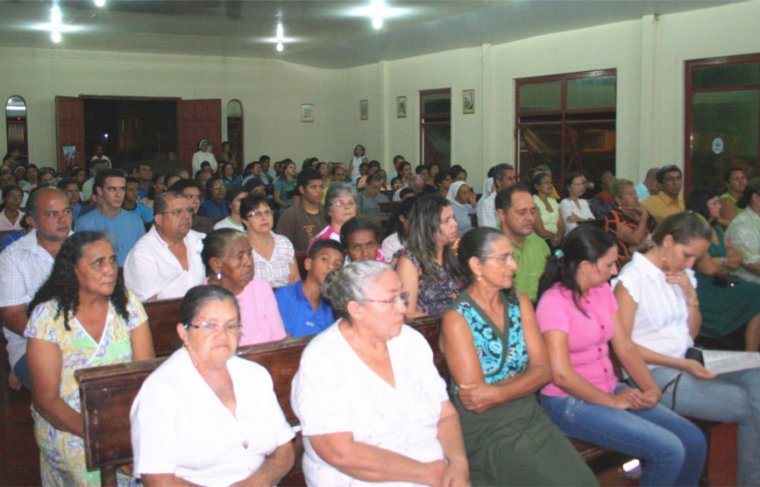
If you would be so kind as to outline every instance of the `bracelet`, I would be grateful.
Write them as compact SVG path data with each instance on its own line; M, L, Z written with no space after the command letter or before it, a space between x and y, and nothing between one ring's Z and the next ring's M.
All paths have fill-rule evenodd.
M699 300L692 302L687 302L687 304L689 307L693 307L698 308L699 306Z

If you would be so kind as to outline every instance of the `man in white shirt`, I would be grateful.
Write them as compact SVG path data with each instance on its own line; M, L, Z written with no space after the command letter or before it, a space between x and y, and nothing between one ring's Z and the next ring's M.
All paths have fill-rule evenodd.
M191 287L204 283L205 271L201 256L205 234L191 230L193 210L192 204L180 193L173 191L168 191L156 197L154 205L154 225L134 246L127 257L124 268L124 275L126 287L133 292L143 301L147 301L182 297Z
M19 383L28 389L32 389L26 359L26 339L22 336L27 323L27 306L38 290L50 275L55 259L63 243L72 231L72 215L68 200L64 193L57 188L47 187L35 191L30 195L27 207L33 229L28 234L12 244L0 254L0 318L4 325L3 331L8 343L7 348L9 359L13 374L10 379L11 387L18 389Z
M516 180L514 167L509 164L503 163L493 167L493 181L494 189L487 195L482 196L478 202L476 211L477 215L478 226L485 226L495 228L499 228L500 221L496 213L495 204L496 195L500 191L515 184Z

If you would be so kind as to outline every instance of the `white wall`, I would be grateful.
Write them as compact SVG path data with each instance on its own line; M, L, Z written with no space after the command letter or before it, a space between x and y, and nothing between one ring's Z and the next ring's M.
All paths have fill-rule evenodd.
M244 108L244 152L248 161L265 152L276 159L289 157L299 162L308 156L317 155L325 160L343 160L350 155L354 125L358 118L358 107L349 114L349 105L344 103L346 92L354 86L344 72L311 68L277 61L164 55L5 48L0 50L0 62L13 68L0 71L0 98L5 99L14 94L23 96L28 104L29 142L30 161L46 166L55 160L55 96L102 95L127 96L178 97L185 99L221 98L223 112L229 99L238 98ZM300 123L300 107L301 103L314 103L314 123ZM5 147L4 118L0 146Z
M452 94L452 162L467 166L471 181L477 189L489 166L514 160L514 82L517 78L609 68L617 69L617 159L619 175L639 180L650 166L667 163L684 164L684 60L760 52L760 38L756 25L760 15L760 0L754 0L720 7L551 34L500 45L486 45L341 70L319 69L266 60L180 56L0 48L0 99L15 94L23 95L29 104L30 160L41 164L55 159L54 95L87 95L177 96L184 98L221 98L223 106L233 97L242 100L245 113L245 152L247 161L265 152L276 159L290 157L297 161L314 154L325 160L347 160L355 143L366 145L369 156L388 165L393 154L400 153L416 163L419 159L419 91L450 87ZM461 95L464 89L476 89L476 114L462 115ZM315 102L315 123L299 122L300 103ZM407 96L407 118L396 118L396 96ZM359 102L362 98L369 101L369 121L359 121ZM5 147L4 118L0 123L0 147Z

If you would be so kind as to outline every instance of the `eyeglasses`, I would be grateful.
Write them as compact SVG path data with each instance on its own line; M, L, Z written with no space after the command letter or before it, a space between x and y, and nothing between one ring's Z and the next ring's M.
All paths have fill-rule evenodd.
M168 210L161 213L164 214L168 214L174 217L179 217L183 215L183 214L192 215L193 213L193 209L192 207L188 207L186 208L177 208L172 210Z
M344 207L348 208L356 206L356 202L352 199L350 200L334 200L331 204L331 206L337 207L339 208Z
M248 218L252 217L256 219L261 219L267 217L271 217L273 214L271 210L259 210L261 211L256 211L248 213Z
M507 253L502 255L488 256L484 258L487 259L491 259L496 260L502 263L507 264L516 262L514 255L515 254L509 253Z
M214 333L221 329L223 329L226 333L230 333L234 334L238 333L241 327L241 323L227 323L222 325L214 323L203 322L197 325L190 323L184 324L185 328L190 328L199 329L208 334Z
M212 186L210 189L213 191L217 191L225 189L224 185L220 185L222 186Z
M401 292L400 294L391 298L386 300L368 299L363 299L364 302L371 302L387 304L392 306L393 305L400 302L404 304L407 304L409 297L409 292Z

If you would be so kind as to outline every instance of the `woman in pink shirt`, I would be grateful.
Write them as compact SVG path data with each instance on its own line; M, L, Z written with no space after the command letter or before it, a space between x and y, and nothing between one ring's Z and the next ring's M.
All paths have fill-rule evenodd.
M622 328L614 295L608 282L617 272L617 247L615 238L596 227L581 225L566 236L559 250L549 257L540 285L537 321L546 342L551 363L553 382L542 389L542 404L550 417L566 435L631 455L644 461L640 485L698 485L706 455L705 437L696 426L658 403L661 393L635 346ZM609 355L610 341L629 378L631 385L617 381Z
M241 330L239 346L244 346L280 340L287 337L284 326L272 289L266 281L254 277L254 268L251 245L246 234L234 229L227 228L212 231L205 239L202 257L207 273L207 284L217 285L227 289L236 296L240 310Z

